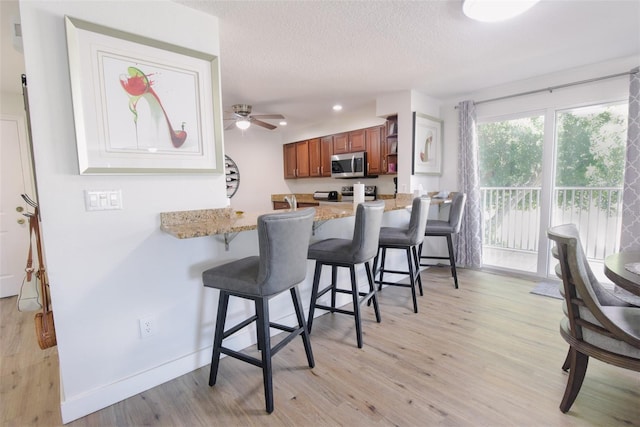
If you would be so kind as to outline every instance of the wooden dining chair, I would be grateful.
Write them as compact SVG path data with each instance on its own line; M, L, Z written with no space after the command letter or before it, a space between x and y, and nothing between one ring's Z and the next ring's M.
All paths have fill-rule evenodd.
M564 395L560 404L560 410L566 413L572 406L580 390L586 373L589 357L593 357L606 363L640 372L640 308L616 305L603 305L598 295L598 284L590 271L587 260L580 242L575 225L567 224L550 228L547 233L549 238L555 242L555 252L559 261L556 272L562 279L564 300L563 311L565 315L560 324L560 334L569 345L569 353L562 369L570 371Z

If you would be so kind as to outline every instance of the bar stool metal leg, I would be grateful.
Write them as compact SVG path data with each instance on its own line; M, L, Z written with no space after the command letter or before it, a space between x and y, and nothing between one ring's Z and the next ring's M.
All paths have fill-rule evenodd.
M416 270L416 277L417 283L419 288L420 296L424 296L422 282L420 272L420 265L417 247L413 245L412 250L414 263Z
M318 291L322 268L323 264L319 262L316 262L313 283L312 287L311 302L309 307L309 311L307 323L307 326L309 333L311 332L313 323L315 309L316 307L315 303L318 297Z
M299 327L301 327L304 329L301 335L303 342L304 347L308 362L310 368L314 368L315 364L310 341L309 332L303 312L303 308L301 298L297 286L290 289L290 291L294 306Z
M447 242L449 254L449 260L450 262L452 275L454 280L455 288L458 289L458 283L456 267L455 260L455 255L452 240L452 236L453 235L449 234L445 237L447 238Z
M377 323L381 323L381 317L378 302L377 296L377 292L375 286L373 274L370 263L366 261L365 265L369 286L369 295L372 295L367 298L367 305L370 305L371 302L373 302L376 319Z
M264 298L257 298L255 301L258 329L258 341L261 346L261 361L263 373L263 379L265 394L266 411L269 413L273 412L274 406L273 397L272 374L271 354L268 299Z
M349 267L350 271L353 306L355 321L357 344L358 348L362 348L363 344L362 337L361 318L360 313L359 292L356 280L355 270L355 266L352 265Z
M210 370L209 385L212 386L216 383L219 363L221 352L222 343L224 336L224 330L226 319L226 315L228 306L229 296L228 292L221 291L219 295L219 299L217 316L215 333L213 345L212 361Z

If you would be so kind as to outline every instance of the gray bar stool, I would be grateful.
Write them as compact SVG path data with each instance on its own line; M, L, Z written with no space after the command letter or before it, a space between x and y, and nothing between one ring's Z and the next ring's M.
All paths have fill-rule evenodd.
M358 349L363 347L360 308L360 304L365 301L373 301L377 323L381 321L380 315L370 262L376 255L379 235L385 204L382 200L362 203L357 206L353 239L331 238L319 241L310 245L308 252L308 258L316 261L308 323L309 332L311 331L315 309L319 308L334 313L353 315L355 319L357 342ZM369 292L360 292L358 288L355 271L355 265L364 264L369 284ZM337 267L344 267L350 269L351 290L337 288ZM336 308L336 293L351 294L353 301L353 312ZM319 283L323 265L332 266L331 283L319 292ZM331 290L331 306L319 304L316 300Z
M420 275L420 267L417 248L423 242L430 202L430 197L418 197L413 200L410 220L407 228L395 227L382 227L380 231L379 244L379 252L374 261L374 272L380 272L379 278L376 282L380 292L383 284L411 288L414 312L418 312L416 293L416 283L422 296L423 294L422 282ZM387 249L401 249L406 252L408 271L385 269L386 253ZM410 284L384 281L384 273L404 274L409 276L410 280ZM379 271L377 269L378 259L381 253L381 262Z
M453 195L449 215L448 221L436 220L427 220L425 232L425 237L432 236L437 236L446 237L448 248L448 257L439 256L421 255L420 259L438 259L449 260L452 275L456 290L458 287L458 283L453 244L451 235L459 233L461 226L464 209L466 202L466 194L459 192ZM419 253L422 254L422 243L419 248ZM421 264L421 266L432 266L432 264Z
M251 256L203 271L203 285L220 290L210 375L209 385L213 386L216 382L219 360L222 353L262 368L266 406L266 412L271 413L274 408L273 397L271 357L297 336L301 335L310 369L315 366L307 327L303 312L303 308L297 285L305 279L307 271L306 254L310 239L315 209L310 208L296 211L258 216L257 229L259 244L259 256ZM269 322L269 299L289 289L290 291L298 323L297 328ZM261 351L261 360L223 346L222 341L255 321L256 323L258 347ZM226 314L230 295L255 301L256 314L225 331ZM272 348L270 341L270 327L289 332L288 336Z

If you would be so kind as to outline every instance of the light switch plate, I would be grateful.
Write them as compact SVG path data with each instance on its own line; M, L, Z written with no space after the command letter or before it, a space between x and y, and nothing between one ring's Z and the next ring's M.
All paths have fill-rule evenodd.
M117 210L122 210L122 197L121 190L85 190L85 206L87 211Z

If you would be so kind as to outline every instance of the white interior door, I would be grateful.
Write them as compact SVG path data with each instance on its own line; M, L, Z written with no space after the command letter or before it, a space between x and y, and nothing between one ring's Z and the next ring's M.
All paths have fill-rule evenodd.
M20 195L25 193L34 199L33 182L30 157L25 124L23 117L2 115L1 120L0 149L0 298L17 295L23 278L27 255L29 238L28 219L21 213L27 211L27 205Z

